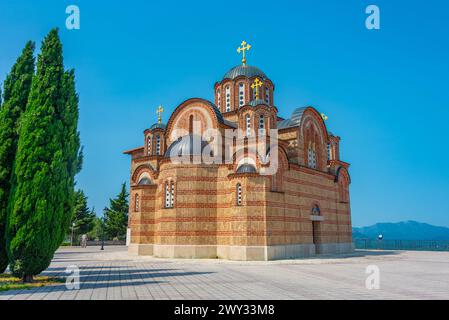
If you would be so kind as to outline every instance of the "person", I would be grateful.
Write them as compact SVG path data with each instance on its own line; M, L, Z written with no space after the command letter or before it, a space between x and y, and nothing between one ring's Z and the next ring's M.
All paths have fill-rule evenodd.
M81 246L82 248L86 248L87 246L87 235L85 234L83 234L81 238Z

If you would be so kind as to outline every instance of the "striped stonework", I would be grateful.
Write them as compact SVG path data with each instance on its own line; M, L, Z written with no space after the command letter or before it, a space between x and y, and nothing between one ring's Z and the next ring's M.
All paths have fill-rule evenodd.
M221 107L226 100L224 87L231 87L231 111L223 112L212 103L202 99L191 99L184 102L174 111L166 125L160 124L144 131L144 146L124 152L131 156L131 181L129 217L129 253L169 258L219 258L235 260L267 260L305 257L318 254L345 253L353 251L349 191L350 177L348 172L349 164L340 160L340 138L329 133L319 112L311 107L296 110L291 119L278 118L277 108L273 106L273 94L269 95L272 103L254 102L239 106L240 82L247 91L253 80L244 75L216 84L216 94L220 94ZM267 130L282 126L278 134L279 142L278 169L274 175L261 175L262 164L256 156L250 161L250 170L238 171L242 158L235 157L232 163L215 164L195 163L175 164L166 154L172 143L177 143L180 129L191 133L192 121L198 121L202 136L207 129L212 128L223 134L230 129L254 129L254 134L266 134ZM309 168L307 162L307 148L313 144L316 160L315 168ZM157 135L161 140L159 155L154 153L154 143L147 143ZM269 79L261 79L273 92L274 86ZM245 101L249 101L252 93L245 91ZM263 131L256 131L263 117ZM248 153L243 153L243 158L248 157Z

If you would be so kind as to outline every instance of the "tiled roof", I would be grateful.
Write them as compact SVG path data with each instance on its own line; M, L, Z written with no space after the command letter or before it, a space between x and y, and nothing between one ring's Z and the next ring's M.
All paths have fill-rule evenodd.
M267 77L263 71L256 67L244 65L240 65L235 67L230 70L224 75L223 79L234 79L239 76L252 77L259 77L263 79L266 79Z

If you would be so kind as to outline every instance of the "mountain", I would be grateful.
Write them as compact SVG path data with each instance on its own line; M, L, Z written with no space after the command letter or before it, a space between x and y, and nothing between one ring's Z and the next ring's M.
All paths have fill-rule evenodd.
M426 223L422 223L414 221L405 221L407 222L389 223L378 223L374 225L360 228L354 227L353 230L353 239L377 239L378 235L382 234L384 240L449 240L449 228L445 227L434 226Z

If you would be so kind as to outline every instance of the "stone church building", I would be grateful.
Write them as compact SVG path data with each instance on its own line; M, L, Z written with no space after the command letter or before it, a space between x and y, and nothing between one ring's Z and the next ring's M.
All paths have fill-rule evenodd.
M295 109L289 118L280 118L275 101L275 85L263 71L247 64L244 56L242 64L231 69L214 86L214 102L198 98L188 99L175 108L166 125L162 123L159 110L159 121L144 131L143 146L124 152L131 157L131 169L128 241L130 254L172 258L215 258L235 260L267 260L306 257L318 254L345 253L353 251L349 189L350 179L348 171L349 164L340 159L340 137L328 131L325 122L325 116L310 106ZM215 142L212 155L220 149L232 150L230 161L207 163L201 159L202 151ZM251 141L258 141L263 136L276 146L276 153L267 148L267 159L249 150ZM226 130L243 132L240 137L229 139L225 138ZM214 129L223 139L205 137L208 129ZM181 163L172 159L173 155L184 156L193 161ZM273 161L277 162L275 173L266 174L266 169ZM267 133L274 130L278 133L275 140Z

